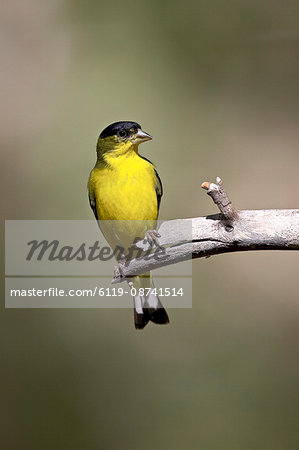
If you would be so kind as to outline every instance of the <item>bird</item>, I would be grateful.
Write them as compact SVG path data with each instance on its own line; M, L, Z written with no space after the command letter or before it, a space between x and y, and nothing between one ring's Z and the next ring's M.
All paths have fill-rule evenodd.
M100 133L97 143L97 161L89 176L88 185L89 202L103 235L113 250L120 246L125 251L118 257L119 267L123 264L128 250L136 240L136 236L141 239L147 236L149 243L159 245L156 227L163 190L162 183L154 164L149 160L139 154L139 144L153 139L148 133L144 132L138 123L131 121L118 121L108 126ZM134 287L134 321L136 329L142 329L150 322L157 324L165 324L169 323L168 315L156 293L151 273L148 273L130 278L129 284Z

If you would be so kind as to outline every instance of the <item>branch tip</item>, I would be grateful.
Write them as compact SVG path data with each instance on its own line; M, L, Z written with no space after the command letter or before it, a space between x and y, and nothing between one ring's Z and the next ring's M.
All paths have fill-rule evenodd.
M209 190L210 186L211 183L209 182L203 182L201 185L202 188L206 190Z
M217 191L219 190L219 186L217 184L210 182L205 182L201 184L201 187L206 190L208 191L208 193L212 191Z

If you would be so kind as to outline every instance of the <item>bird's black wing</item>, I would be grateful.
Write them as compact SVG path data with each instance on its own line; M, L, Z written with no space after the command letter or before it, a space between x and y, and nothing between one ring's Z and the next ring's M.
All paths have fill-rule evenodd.
M89 202L92 209L94 213L96 219L98 222L98 217L96 207L96 202L94 198L91 198L90 194L89 196Z
M156 192L158 205L158 209L159 211L162 196L163 194L163 188L161 180L156 169L154 169L155 171L157 181L156 188Z
M156 185L155 187L157 198L158 211L159 211L161 200L163 193L163 188L161 180L155 168L154 169L156 177ZM152 162L146 158L140 155L139 155L140 157L148 162L153 166L154 166Z

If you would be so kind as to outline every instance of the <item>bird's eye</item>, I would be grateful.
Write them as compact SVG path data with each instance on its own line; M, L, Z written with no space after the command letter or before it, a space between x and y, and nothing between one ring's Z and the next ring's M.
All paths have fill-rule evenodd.
M119 132L119 136L124 138L125 136L126 138L126 131L124 130L120 130Z

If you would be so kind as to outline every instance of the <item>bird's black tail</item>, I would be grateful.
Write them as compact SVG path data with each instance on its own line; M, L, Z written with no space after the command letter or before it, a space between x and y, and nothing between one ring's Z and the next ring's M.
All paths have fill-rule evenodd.
M169 318L165 309L161 303L161 307L157 308L157 309L145 307L142 308L142 312L138 312L135 307L134 310L134 318L135 328L138 329L143 329L147 324L150 321L156 324L168 324L169 322Z
M136 329L143 329L147 324L150 321L156 324L165 324L169 323L169 319L167 313L162 304L158 296L153 292L154 286L152 284L152 290L149 295L145 296L140 296L138 295L134 296L134 320Z

